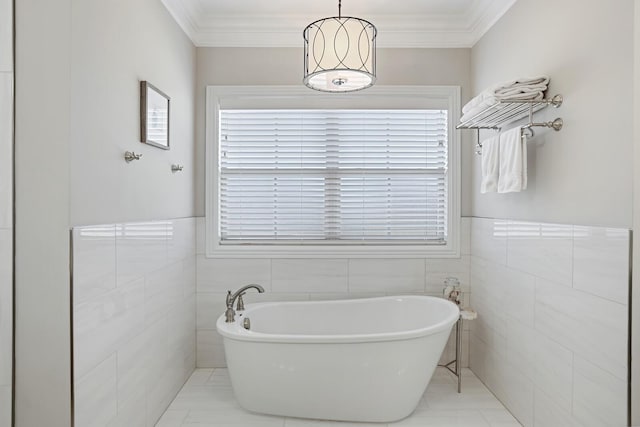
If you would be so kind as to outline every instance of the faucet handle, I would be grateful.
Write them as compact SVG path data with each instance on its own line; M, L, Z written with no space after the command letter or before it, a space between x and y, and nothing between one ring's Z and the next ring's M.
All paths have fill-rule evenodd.
M226 296L226 306L229 308L232 304L233 303L232 298L232 294L230 290L228 290L228 292Z
M236 311L241 311L245 310L243 298L241 297L246 293L244 292L243 292L237 296L237 302Z

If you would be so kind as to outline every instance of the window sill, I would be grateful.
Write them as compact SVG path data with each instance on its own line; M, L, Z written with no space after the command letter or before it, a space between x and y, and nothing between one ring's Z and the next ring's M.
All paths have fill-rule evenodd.
M453 245L450 241L448 244L436 245L381 245L377 246L331 245L289 245L285 246L277 245L264 246L254 245L212 245L213 247L207 248L206 258L456 258L460 256L459 245Z

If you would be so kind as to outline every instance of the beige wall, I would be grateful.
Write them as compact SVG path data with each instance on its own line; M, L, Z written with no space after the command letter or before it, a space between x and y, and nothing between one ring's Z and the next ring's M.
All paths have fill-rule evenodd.
M15 418L17 427L45 426L64 427L71 425L69 258L69 145L71 124L70 103L70 50L69 41L71 33L70 0L45 1L26 0L16 2L16 78L15 177L16 182L15 261L15 332L16 336L15 395Z
M197 48L196 141L196 216L204 216L205 192L205 159L204 155L205 109L205 89L207 85L302 85L303 59L302 48ZM377 85L460 85L462 102L466 102L470 95L470 49L379 49L377 53ZM468 215L470 210L469 196L470 168L472 147L470 135L463 133L462 168L462 198L461 211L463 216Z
M83 0L73 2L71 13L71 109L72 119L70 157L71 225L80 225L194 216L194 104L196 48L158 0L112 1ZM147 80L171 97L170 150L166 151L140 142L139 113L139 80ZM143 154L140 160L127 164L123 158L125 150ZM171 163L184 165L183 173L171 173Z
M100 2L93 0L20 0L16 9L16 218L16 426L68 427L71 423L70 263L69 228L73 225L193 216L195 48L158 0ZM149 80L172 97L171 150L165 151L139 143L139 80ZM126 149L144 154L142 160L127 165L122 157ZM184 173L171 174L171 163L184 164Z
M12 415L12 364L13 348L12 344L13 332L13 221L13 78L13 25L12 0L0 0L0 427L10 427Z
M519 0L472 49L472 81L475 95L490 84L515 77L545 74L551 77L550 94L560 93L566 98L563 106L557 110L551 108L536 116L549 121L557 116L564 118L565 128L559 132L540 130L529 151L529 188L523 193L480 195L479 190L480 183L479 158L473 161L472 197L472 216L506 218L573 224L609 226L630 228L632 224L632 51L633 1L591 2L576 0Z
M636 231L640 229L640 119L638 115L640 111L640 2L636 0L634 4L634 65L633 89L634 113L634 142L633 165L634 171L633 184L633 227L636 232L633 241L632 277L633 289L630 302L632 307L631 322L631 392L632 402L631 409L632 425L640 425L640 293L640 239Z

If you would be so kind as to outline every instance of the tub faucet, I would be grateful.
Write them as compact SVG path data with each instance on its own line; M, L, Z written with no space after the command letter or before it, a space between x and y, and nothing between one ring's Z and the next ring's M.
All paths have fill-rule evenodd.
M233 295L229 289L226 297L226 301L225 322L230 323L235 321L235 312L233 308L233 305L237 298L237 311L244 310L244 303L242 297L248 289L252 288L256 289L259 293L263 293L265 289L261 286L256 284L250 284L243 287L236 291Z

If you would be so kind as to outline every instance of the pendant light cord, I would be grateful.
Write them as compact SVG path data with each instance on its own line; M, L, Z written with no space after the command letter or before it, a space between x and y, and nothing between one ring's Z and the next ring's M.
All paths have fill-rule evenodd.
M341 17L341 0L339 0L339 20Z

